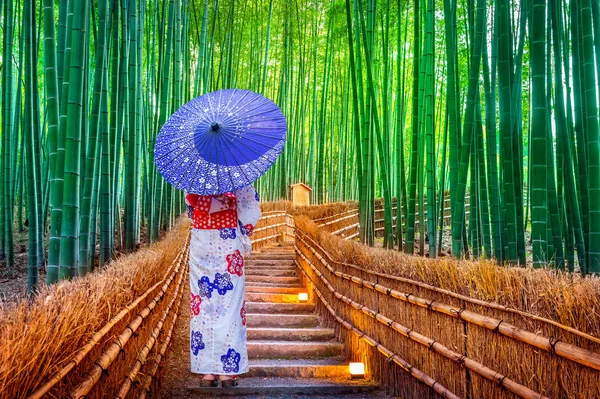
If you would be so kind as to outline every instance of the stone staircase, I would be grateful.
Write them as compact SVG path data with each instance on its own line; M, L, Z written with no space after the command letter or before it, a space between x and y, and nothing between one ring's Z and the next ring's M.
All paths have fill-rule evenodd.
M335 339L334 329L323 327L320 317L314 313L315 304L299 303L297 294L305 291L296 269L293 243L284 243L255 253L245 261L248 352L250 360L249 372L241 379L238 388L195 388L194 392L207 396L231 396L253 398L310 398L331 397L349 399L385 397L370 380L350 380L347 361L343 353L343 345Z

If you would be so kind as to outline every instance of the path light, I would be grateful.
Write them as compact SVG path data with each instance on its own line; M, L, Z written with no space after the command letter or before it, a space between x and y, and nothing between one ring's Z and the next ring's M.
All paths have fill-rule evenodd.
M298 294L298 298L299 302L304 303L308 302L308 293L303 292Z
M364 363L360 362L353 362L349 363L349 369L351 377L351 379L361 379L365 377L365 367Z

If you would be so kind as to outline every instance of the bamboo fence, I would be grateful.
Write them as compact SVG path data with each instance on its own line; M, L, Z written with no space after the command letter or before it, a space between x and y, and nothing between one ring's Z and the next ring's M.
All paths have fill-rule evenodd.
M153 366L159 370L160 353L166 350L177 318L187 274L189 241L189 222L182 218L170 233L161 241L112 262L106 267L84 277L43 288L38 296L28 301L24 300L9 308L0 308L0 394L0 398L71 398L138 397L144 393L155 392L159 373L151 373ZM150 384L143 385L143 380L150 377Z
M168 344L176 320L181 300L184 278L187 274L189 250L189 237L184 246L173 261L163 279L154 285L122 310L97 332L89 342L74 355L68 363L28 396L29 399L48 397L82 398L127 397L137 397L151 387L139 384L140 376L149 375L146 360L151 357L155 359L159 353L156 343ZM117 328L124 320L130 320L124 327Z
M336 260L319 242L326 242L333 248L339 239L331 237L331 225L341 229L348 224L348 211L338 217L317 218L318 225L311 222L296 224L297 263L312 294L317 300L319 312L333 325L353 361L364 361L372 377L382 382L393 395L414 398L443 397L485 398L600 398L600 340L593 335L544 317L497 303L487 302L419 281L369 270L369 253L356 255L359 266ZM600 330L600 319L595 324Z
M294 226L293 221L293 217L285 211L271 211L269 212L264 212L256 226L252 238L252 242L253 250L259 250L264 247L271 245L284 240L288 237L293 237L293 230Z

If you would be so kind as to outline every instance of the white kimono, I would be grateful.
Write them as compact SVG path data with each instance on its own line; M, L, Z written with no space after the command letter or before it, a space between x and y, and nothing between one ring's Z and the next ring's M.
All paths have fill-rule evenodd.
M237 216L239 222L237 228L229 228L206 230L194 228L191 236L189 268L190 266L191 311L190 330L191 372L200 374L237 375L248 371L248 360L246 336L246 322L244 276L244 255L249 256L251 249L250 236L261 215L258 193L251 185L235 191Z

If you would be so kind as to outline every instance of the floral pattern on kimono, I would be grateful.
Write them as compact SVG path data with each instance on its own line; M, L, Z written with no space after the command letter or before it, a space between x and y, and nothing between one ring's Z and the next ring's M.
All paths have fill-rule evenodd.
M241 358L241 354L237 352L233 349L231 347L225 355L221 356L221 360L223 364L223 369L226 373L237 372L239 371L239 365Z
M246 304L245 299L243 303L243 304L240 310L240 316L242 320L242 325L245 326L246 326L246 310L245 306Z
M226 202L220 200L214 204L201 196L187 195L186 200L192 207L191 215L205 214L208 210L212 225L217 225L219 219L214 216L220 212L235 212L237 216L237 223L218 228L204 229L200 228L206 225L202 218L195 223L197 227L192 229L192 236L190 246L190 287L191 291L190 304L191 308L190 335L191 372L201 374L234 375L248 372L248 359L246 337L246 322L244 276L244 256L248 256L252 250L248 232L252 232L261 215L257 192L252 186L247 186L225 196Z
M234 228L223 228L225 229L220 229L220 235L221 239L225 240L228 239L235 239L236 237L236 229Z
M227 255L226 258L228 265L228 271L231 275L235 274L239 276L242 276L243 274L244 259L239 250L237 250L232 254Z
M197 356L200 350L204 349L205 348L205 344L202 339L202 333L198 331L192 331L191 334L191 350L193 354Z
M193 316L196 316L200 314L200 308L202 301L201 297L198 295L191 294L190 304L191 308L191 312Z
M213 285L212 285L208 276L204 276L198 281L199 295L202 297L211 298L213 289Z

